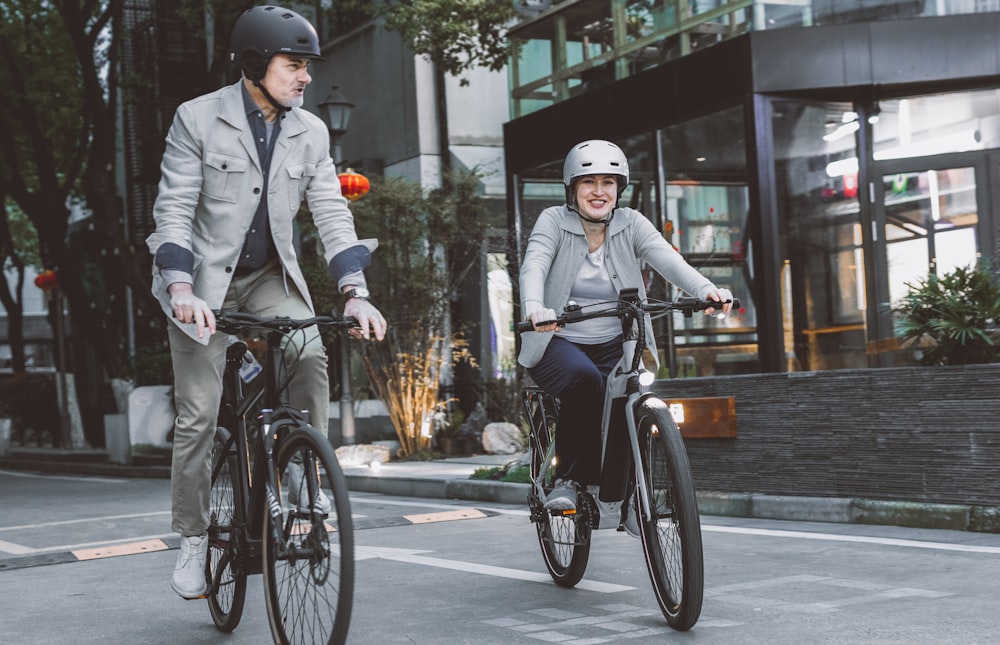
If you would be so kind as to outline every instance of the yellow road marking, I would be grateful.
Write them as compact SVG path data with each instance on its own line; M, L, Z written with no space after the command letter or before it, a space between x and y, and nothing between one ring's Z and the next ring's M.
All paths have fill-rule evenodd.
M461 509L453 511L410 515L404 515L404 518L414 524L418 524L447 521L467 519L475 519L487 517L485 513L473 508L468 509Z
M145 541L87 549L83 549L72 551L72 553L77 559L82 561L158 551L169 550L169 548L161 539L154 539Z

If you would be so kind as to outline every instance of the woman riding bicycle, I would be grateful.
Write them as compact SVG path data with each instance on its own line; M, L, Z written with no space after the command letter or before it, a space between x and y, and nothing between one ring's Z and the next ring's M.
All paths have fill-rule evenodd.
M614 318L598 318L560 329L553 323L547 325L570 300L582 306L616 300L621 288L637 288L642 299L646 298L642 270L646 263L669 282L691 295L723 303L719 309L726 313L731 309L732 292L718 287L687 263L641 212L617 204L629 181L628 160L619 146L604 140L588 140L574 146L565 159L563 175L567 204L544 209L530 234L519 276L522 309L526 320L533 322L535 332L523 333L519 360L539 387L560 400L556 437L556 485L545 500L547 510L574 510L578 486L598 485L600 477L602 411L606 378L623 353L620 323ZM649 316L644 320L653 361L658 361Z

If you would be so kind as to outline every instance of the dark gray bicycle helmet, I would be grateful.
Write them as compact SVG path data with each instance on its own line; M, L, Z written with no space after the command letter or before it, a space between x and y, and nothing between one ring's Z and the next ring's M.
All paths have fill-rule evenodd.
M308 58L322 61L318 35L312 24L304 17L292 10L276 6L258 6L247 10L237 20L230 39L230 61L240 65L246 77L252 81L259 81L264 75L271 58L278 53Z

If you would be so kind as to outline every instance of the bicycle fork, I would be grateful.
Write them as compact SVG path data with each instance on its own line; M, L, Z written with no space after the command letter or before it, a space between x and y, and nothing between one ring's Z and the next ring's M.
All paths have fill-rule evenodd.
M635 409L644 396L652 396L642 394L638 392L632 392L628 398L625 410L636 478L639 511L645 522L650 522L653 518L653 509L649 507L647 482L641 455L638 433L635 415Z

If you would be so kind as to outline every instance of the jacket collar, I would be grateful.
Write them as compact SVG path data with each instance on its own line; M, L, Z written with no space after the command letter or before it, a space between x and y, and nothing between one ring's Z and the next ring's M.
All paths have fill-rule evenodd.
M239 138L253 164L260 168L255 145L247 118L242 91L242 78L235 83L220 89L221 103L217 117L232 127L240 131ZM276 144L272 159L272 169L280 166L287 149L286 139L304 132L308 129L298 113L299 108L295 108L286 112Z

